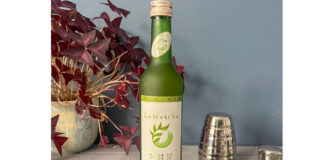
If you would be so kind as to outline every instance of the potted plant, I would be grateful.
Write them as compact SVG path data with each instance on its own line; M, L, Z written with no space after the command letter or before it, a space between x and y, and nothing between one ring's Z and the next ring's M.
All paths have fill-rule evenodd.
M51 104L52 122L52 151L58 151L62 156L62 153L74 153L79 152L91 146L94 142L97 136L99 130L100 139L99 146L102 147L108 144L108 137L103 132L102 123L108 122L120 132L112 135L114 140L124 149L127 155L133 140L139 149L139 137L135 135L139 127L137 126L129 127L116 125L110 117L106 115L105 112L113 107L117 107L121 110L129 110L138 113L135 109L130 106L129 96L134 96L138 101L138 82L139 78L144 71L144 67L149 64L150 58L143 49L135 47L140 38L136 36L129 36L126 31L120 28L121 21L131 12L117 7L109 0L103 4L108 6L112 11L118 14L117 18L112 19L105 11L93 19L101 19L105 21L105 25L98 28L90 18L84 16L76 10L76 5L70 1L51 0L51 68L52 72L51 89L52 100ZM183 66L178 66L182 73Z

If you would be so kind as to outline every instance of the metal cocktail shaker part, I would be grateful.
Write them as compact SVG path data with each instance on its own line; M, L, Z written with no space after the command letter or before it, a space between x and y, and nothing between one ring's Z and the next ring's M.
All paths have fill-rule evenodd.
M205 126L207 126L209 128L221 128L232 127L232 117L231 115L226 113L215 112L213 113L209 113L206 117Z
M200 159L198 160L235 160L235 157L233 156L224 157L222 156L207 156L199 154L198 158Z
M282 160L282 149L278 147L274 146L267 145L263 145L258 148L258 160Z
M230 114L224 113L214 112L216 113L211 113L207 114L205 121L205 124L202 131L202 134L199 147L199 159L202 160L230 160L235 159L236 147L235 139L235 135L232 117Z
M216 147L208 147L203 145L199 146L203 149L199 150L199 153L203 155L207 155L220 156L222 157L227 156L233 156L236 151L235 150L234 146L230 146Z
M234 145L235 143L235 137L229 136L227 137L223 137L225 138L219 137L203 137L200 143L201 144L207 144L213 146L219 146L230 145Z

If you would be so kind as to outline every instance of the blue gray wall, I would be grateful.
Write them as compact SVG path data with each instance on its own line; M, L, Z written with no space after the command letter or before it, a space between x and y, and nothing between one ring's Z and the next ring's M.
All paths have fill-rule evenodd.
M259 145L263 144L282 145L282 0L276 0L177 0L173 0L174 7L173 30L173 52L179 64L185 65L185 85L183 123L183 144L198 144L205 116L209 112L226 112L232 114L234 120L238 145ZM140 46L149 52L150 35L149 0L111 0L118 6L131 11L130 15L122 23L122 27L132 34L140 36ZM106 0L73 0L77 5L78 10L85 15L92 18L107 10L106 6L98 3ZM132 112L121 111L117 109L107 112L117 123L135 125ZM98 26L102 25L103 21L95 21ZM115 130L108 130L109 134ZM107 128L111 128L108 123Z

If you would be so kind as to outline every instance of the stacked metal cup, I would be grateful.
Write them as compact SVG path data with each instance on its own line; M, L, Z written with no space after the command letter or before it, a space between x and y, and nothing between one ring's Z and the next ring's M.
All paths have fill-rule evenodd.
M201 139L199 147L199 160L233 160L235 159L236 149L235 136L233 122L231 114L216 112L214 113L210 113L207 115L205 120L205 124L203 128Z
M276 146L267 145L263 145L258 148L258 160L282 160L282 148L280 148Z

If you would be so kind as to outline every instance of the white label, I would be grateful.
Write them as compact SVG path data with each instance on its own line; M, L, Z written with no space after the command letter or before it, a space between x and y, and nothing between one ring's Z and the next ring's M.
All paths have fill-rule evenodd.
M152 48L151 51L152 57L156 58L161 56L165 54L169 49L171 45L171 36L170 32L164 32L156 36L152 44Z
M174 102L150 102L141 100L141 105L141 152L142 160L180 160L181 148L181 115L182 101Z

